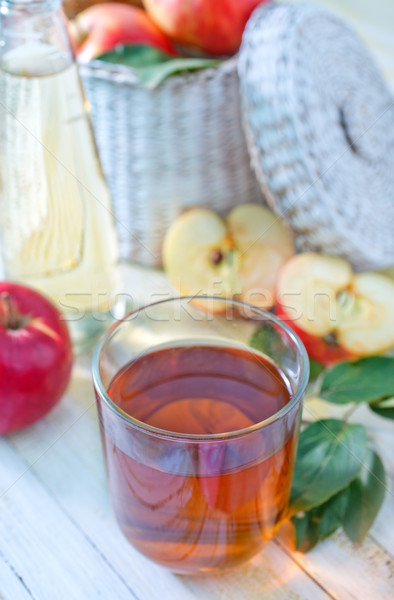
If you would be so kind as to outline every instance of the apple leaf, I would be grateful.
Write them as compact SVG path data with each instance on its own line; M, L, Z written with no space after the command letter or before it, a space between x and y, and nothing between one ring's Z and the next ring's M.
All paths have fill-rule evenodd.
M390 357L372 356L353 362L344 362L337 365L328 371L324 376L320 392L320 397L327 401L338 404L344 404L354 402L377 402L394 395L394 358Z
M106 53L98 57L99 60L116 64L120 64L136 68L140 68L169 61L172 58L167 54L151 46L145 45L118 45L114 50Z
M289 511L291 516L301 511L305 511L320 505L346 487L356 476L361 467L366 452L367 442L366 429L360 425L350 425L343 421L334 419L325 419L310 424L301 432L299 442L295 465Z
M316 379L325 369L325 365L319 362L312 359L309 360L310 364L310 380L312 381Z
M320 541L329 536L342 526L350 540L359 544L363 542L379 511L384 499L386 482L384 466L379 456L372 449L368 448L362 465L356 476L349 485L322 504L303 513L294 515L292 519L295 528L296 548L303 552L308 552Z
M222 62L216 59L196 58L176 58L161 64L148 66L147 67L136 70L138 77L143 84L150 89L154 89L156 87L167 78L175 74L189 71L193 71L216 67Z
M364 459L363 464L357 476L349 487L349 501L345 512L343 521L344 529L348 537L355 543L362 543L368 531L376 517L383 502L386 488L386 480L384 467L379 455L368 447L368 451Z
M139 79L147 88L152 89L156 87L167 78L175 74L187 71L192 71L215 67L223 61L217 59L197 58L174 58L153 47L144 45L121 45L114 50L102 55L98 59L108 62L125 65L131 67Z
M269 323L260 325L254 332L250 339L249 344L251 347L270 357L275 358L276 355L283 353L285 345L278 331Z
M375 403L370 403L370 407L374 412L383 417L387 418L394 419L394 397L390 397L392 398L387 398L379 401Z
M302 552L307 552L313 548L317 543L333 534L342 524L343 518L348 504L349 494L349 487L347 487L319 506L299 515L292 516L292 521L295 527L296 545L296 549Z

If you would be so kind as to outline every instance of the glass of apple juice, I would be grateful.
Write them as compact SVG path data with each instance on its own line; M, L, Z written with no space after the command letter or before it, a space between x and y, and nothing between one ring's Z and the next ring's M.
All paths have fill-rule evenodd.
M136 549L152 560L178 573L199 574L231 568L253 557L274 534L286 515L299 430L302 401L309 374L309 362L303 345L291 330L271 314L241 302L217 298L193 298L167 299L134 311L110 328L97 347L93 361L93 376L113 508L121 530ZM257 337L263 342L261 351L252 348Z

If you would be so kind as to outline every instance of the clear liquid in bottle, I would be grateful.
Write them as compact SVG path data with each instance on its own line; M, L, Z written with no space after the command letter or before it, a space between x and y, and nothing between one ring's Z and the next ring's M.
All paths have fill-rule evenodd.
M109 193L101 168L75 62L52 45L37 41L29 41L5 53L2 58L0 76L2 124L1 178L0 183L3 257L7 276L37 288L51 298L62 312L69 325L77 346L87 344L108 325L107 315L115 301L117 286L117 242Z

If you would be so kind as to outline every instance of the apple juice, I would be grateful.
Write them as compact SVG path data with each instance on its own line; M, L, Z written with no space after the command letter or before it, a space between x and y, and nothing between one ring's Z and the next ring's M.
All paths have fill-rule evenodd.
M298 408L289 412L288 418L273 421L257 431L240 432L270 418L287 405L293 395L286 377L274 363L259 353L238 348L207 345L185 345L168 347L152 351L127 364L112 380L107 393L120 410L134 419L134 426L127 425L122 432L111 418L111 412L105 404L101 408L101 420L111 493L115 512L121 528L132 544L146 556L175 571L184 573L231 567L248 559L270 538L285 515L290 489L298 425ZM141 423L163 431L152 434L141 427ZM202 437L211 434L228 434L208 440Z

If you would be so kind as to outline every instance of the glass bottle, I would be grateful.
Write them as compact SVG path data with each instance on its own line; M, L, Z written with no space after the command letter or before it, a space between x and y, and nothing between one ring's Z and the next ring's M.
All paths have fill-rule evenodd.
M28 284L49 296L67 319L76 347L86 347L108 324L107 316L115 303L118 250L110 197L100 164L77 68L67 35L65 18L58 0L0 0L0 197L1 241L6 277Z

